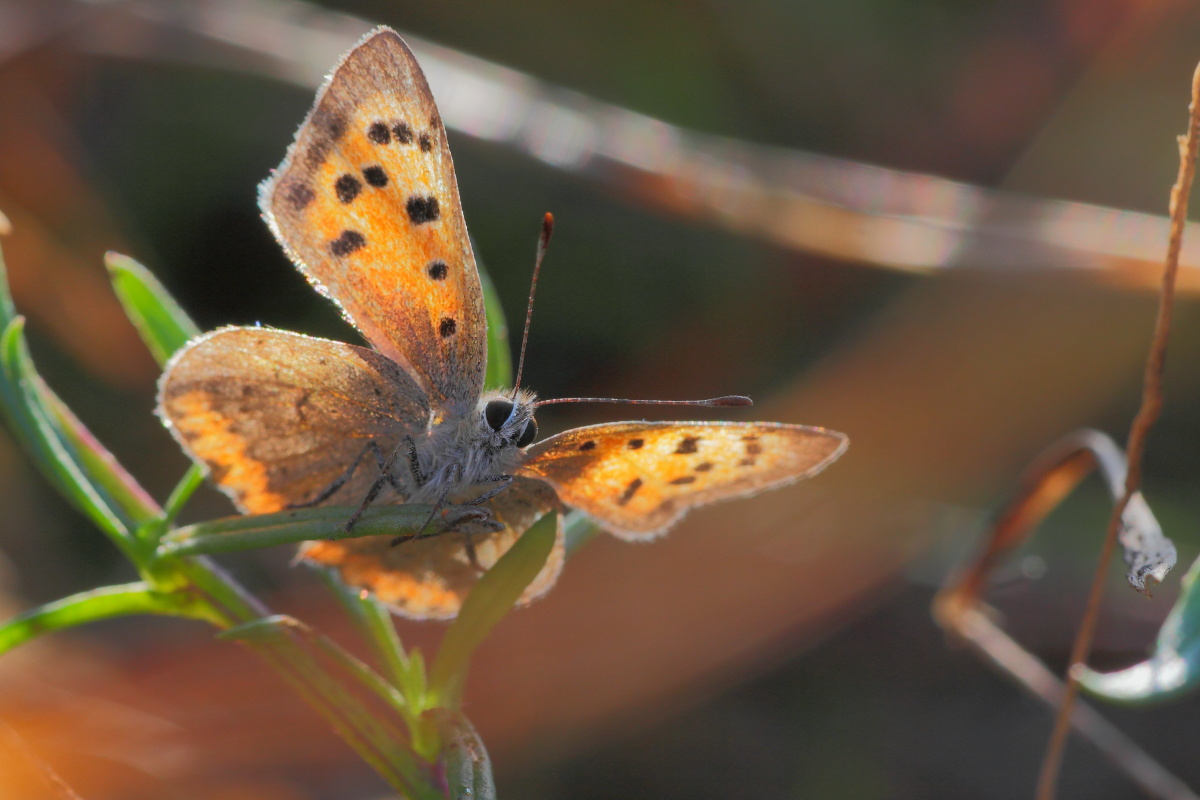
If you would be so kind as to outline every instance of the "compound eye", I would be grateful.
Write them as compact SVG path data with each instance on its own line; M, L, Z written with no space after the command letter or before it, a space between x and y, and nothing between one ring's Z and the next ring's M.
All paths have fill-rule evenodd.
M537 425L534 419L530 418L525 425L521 433L516 441L517 448L524 448L531 444L537 435Z
M494 431L499 432L504 424L510 418L513 408L513 403L505 399L496 399L487 403L485 407L485 419L489 427Z

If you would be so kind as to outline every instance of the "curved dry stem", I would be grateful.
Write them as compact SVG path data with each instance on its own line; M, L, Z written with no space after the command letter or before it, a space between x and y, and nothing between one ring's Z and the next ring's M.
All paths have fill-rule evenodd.
M1171 230L1154 333L1145 369L1142 404L1131 426L1127 447L1128 467L1124 495L1113 510L1089 594L1087 608L1072 649L1070 665L1084 664L1089 656L1097 624L1105 577L1120 530L1124 511L1140 487L1142 459L1148 434L1158 417L1162 404L1162 377L1170 329L1176 280L1197 154L1200 149L1200 64L1192 78L1189 125L1186 136L1179 140L1180 168L1170 199ZM1038 800L1054 800L1073 707L1079 691L1078 679L1069 671L1064 695L1039 776L1037 794Z

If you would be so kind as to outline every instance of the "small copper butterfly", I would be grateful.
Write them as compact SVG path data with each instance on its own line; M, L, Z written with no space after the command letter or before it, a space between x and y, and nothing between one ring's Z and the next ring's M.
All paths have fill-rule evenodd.
M691 422L624 422L573 429L535 443L537 398L526 390L485 391L486 323L480 280L466 229L445 131L426 80L412 53L397 33L381 26L367 35L336 65L278 170L261 186L260 205L267 222L286 252L319 292L334 300L374 349L265 328L227 327L197 338L174 356L160 381L159 413L189 455L207 467L213 480L246 513L269 513L304 504L355 505L380 491L380 502L477 503L487 516L450 535L420 537L397 546L380 536L306 543L302 558L336 567L346 583L370 590L400 614L418 618L452 618L469 589L536 519L564 504L583 511L619 538L634 540L661 535L690 508L767 489L817 474L845 451L848 438L832 430L775 423ZM554 584L565 558L560 521L557 547L523 599L533 599Z

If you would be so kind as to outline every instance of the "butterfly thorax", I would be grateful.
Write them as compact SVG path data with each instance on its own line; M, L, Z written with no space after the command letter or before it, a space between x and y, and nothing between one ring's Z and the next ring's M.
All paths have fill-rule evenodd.
M408 495L408 502L433 503L446 495L448 502L466 502L480 495L490 487L479 486L493 476L510 474L525 460L524 448L531 444L537 429L533 418L536 396L531 392L519 389L515 395L510 391L485 392L471 412L461 416L447 416L432 425L426 439L417 445L418 457L425 482Z

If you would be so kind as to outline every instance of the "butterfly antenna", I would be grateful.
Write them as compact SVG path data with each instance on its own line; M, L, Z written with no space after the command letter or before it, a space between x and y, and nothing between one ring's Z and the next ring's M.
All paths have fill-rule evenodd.
M535 263L530 291L517 371L513 390L514 398L520 386L528 339L535 295L540 269L553 232L554 224L554 219L552 214L548 212L544 216L536 254Z
M702 400L659 400L604 398L563 398L540 400L535 403L535 407L540 407L546 405L572 403L593 403L647 405L667 405L690 406L719 407L744 407L753 405L753 401L749 397L737 395L732 395Z

